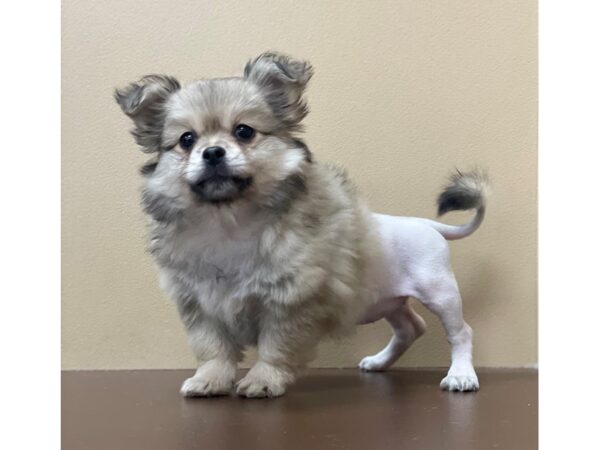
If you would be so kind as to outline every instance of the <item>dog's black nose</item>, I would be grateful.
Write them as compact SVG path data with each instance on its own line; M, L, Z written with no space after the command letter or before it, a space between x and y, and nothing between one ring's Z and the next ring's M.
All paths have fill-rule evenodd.
M215 166L219 164L224 158L227 152L222 147L215 146L206 148L203 152L202 156L205 161L207 165Z

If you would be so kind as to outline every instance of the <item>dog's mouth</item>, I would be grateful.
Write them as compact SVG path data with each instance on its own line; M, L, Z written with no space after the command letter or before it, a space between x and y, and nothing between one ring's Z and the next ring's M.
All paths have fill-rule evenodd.
M245 177L229 175L213 174L200 180L191 186L191 190L196 194L197 199L201 201L213 203L230 202L240 197L242 193L248 189L252 183L252 177Z

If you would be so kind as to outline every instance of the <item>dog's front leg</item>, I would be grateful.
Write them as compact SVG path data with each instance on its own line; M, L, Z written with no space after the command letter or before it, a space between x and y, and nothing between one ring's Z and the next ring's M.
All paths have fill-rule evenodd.
M242 396L255 398L266 397L275 397L283 395L290 384L294 382L297 372L314 356L316 347L320 336L316 327L312 327L306 323L306 318L299 314L296 319L292 313L284 317L278 314L267 317L262 323L258 341L258 360L243 379L238 382L237 393Z
M185 380L181 388L182 395L186 397L204 397L230 394L235 381L237 364L241 357L241 351L231 340L220 326L206 319L199 322L195 322L188 327L188 334L190 345L199 363L199 366L194 376Z

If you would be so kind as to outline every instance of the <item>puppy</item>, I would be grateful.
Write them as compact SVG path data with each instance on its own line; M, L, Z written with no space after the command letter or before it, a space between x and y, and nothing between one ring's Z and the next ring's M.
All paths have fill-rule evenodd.
M391 343L380 354L362 360L360 367L368 371L388 368L424 330L424 322L406 303L407 296L417 297L442 318L452 347L453 365L441 387L467 391L478 388L471 362L471 330L462 320L460 297L449 266L445 239L464 237L480 225L484 210L482 177L459 175L441 197L440 210L479 208L475 221L465 227L453 227L422 219L403 219L370 214L344 172L333 166L317 163L300 137L302 120L309 111L302 95L313 72L310 64L275 53L266 53L247 63L242 77L203 80L183 86L173 77L150 75L114 93L117 102L134 123L133 135L143 151L157 155L141 169L144 176L143 206L150 219L150 250L159 269L161 287L174 299L188 334L190 345L200 364L194 376L184 381L180 392L185 396L225 395L233 391L237 366L247 346L257 345L258 361L237 384L237 394L248 397L273 397L282 395L304 365L313 358L317 344L324 338L346 335L357 323L386 318L395 330Z

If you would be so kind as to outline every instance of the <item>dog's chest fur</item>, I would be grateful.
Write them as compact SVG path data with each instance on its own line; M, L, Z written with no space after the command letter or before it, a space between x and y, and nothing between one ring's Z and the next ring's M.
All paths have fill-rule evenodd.
M260 214L243 213L235 215L223 210L223 212L181 224L157 228L152 232L151 250L160 268L161 284L177 302L184 321L195 320L201 314L218 321L247 343L255 343L258 323L264 306L265 295L269 283L277 283L278 278L283 276L284 270L274 264L271 253L265 249L265 240L272 240L275 232L272 225L268 225L268 217Z
M358 201L352 186L342 173L331 167L315 165L305 172L306 188L291 195L284 189L277 191L279 196L286 195L285 207L278 207L282 202L239 202L221 207L199 205L187 209L169 223L153 222L150 249L160 269L161 286L176 303L187 329L207 323L225 330L231 338L244 345L255 344L259 332L283 321L299 326L309 323L324 336L338 336L350 330L374 295L368 274L369 256L376 246L369 232L370 220L366 211Z

